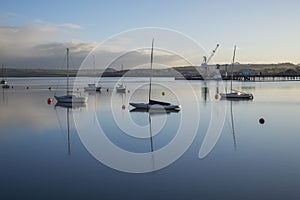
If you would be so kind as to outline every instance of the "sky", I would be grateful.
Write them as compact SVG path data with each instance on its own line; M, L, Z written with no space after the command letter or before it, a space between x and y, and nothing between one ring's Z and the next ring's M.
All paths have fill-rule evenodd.
M112 50L121 49L114 42L115 47L104 45L113 38L124 38L124 32L147 27L158 27L164 29L172 30L189 38L204 49L203 53L194 56L196 60L192 63L200 64L203 56L207 55L215 48L216 44L221 44L213 59L213 63L230 63L234 45L238 46L236 61L242 63L272 63L291 62L296 64L300 63L300 12L300 1L296 0L190 0L183 1L179 0L152 1L130 0L126 1L118 0L103 1L99 0L73 1L59 1L55 0L45 1L29 0L25 1L9 0L1 0L0 15L0 62L8 67L25 68L56 68L62 65L66 47L70 48L75 65L79 66L86 56L96 47L102 44L101 51L105 50L106 56ZM169 39L169 46L175 46L180 47L182 43ZM147 35L146 39L151 47L151 35ZM182 50L191 54L188 47L183 46ZM129 46L136 40L126 41ZM137 53L136 56L145 56L144 53ZM160 43L156 42L156 46L160 49ZM175 65L177 62L169 61Z

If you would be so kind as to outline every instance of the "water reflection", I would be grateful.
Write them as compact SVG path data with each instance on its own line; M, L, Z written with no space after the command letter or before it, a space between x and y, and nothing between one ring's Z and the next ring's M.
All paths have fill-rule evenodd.
M236 136L234 123L233 108L233 101L230 101L230 109L231 123L232 132L233 140L234 147L235 151L237 149Z
M73 111L71 112L81 109L79 108L84 108L86 105L86 103L69 103L57 102L54 107L55 111L56 111L56 108L59 107L66 110L66 121L67 131L68 155L71 155L71 151L70 134L70 111ZM56 113L56 115L60 125L62 131L62 126L58 115L57 112Z
M104 140L108 140L120 148L131 152L131 154L150 153L141 165L148 167L150 171L159 169L160 164L168 159L155 153L174 140L183 115L188 113L188 127L184 128L181 139L176 143L176 147L180 147L187 137L191 137L192 127L196 122L194 118L195 107L190 97L191 89L180 82L169 83L176 93L184 97L183 110L177 113L158 113L131 111L127 104L132 93L118 94L112 90L90 95L88 104L84 107L76 108L61 107L47 104L47 99L53 96L54 91L48 91L49 80L42 82L42 79L33 79L35 85L24 91L20 80L11 80L18 87L0 92L0 125L1 129L0 140L0 158L1 194L4 199L40 199L44 197L71 199L98 198L123 199L156 199L158 194L163 199L199 199L219 199L221 194L223 199L244 199L246 194L248 199L297 199L300 195L299 189L300 145L299 124L296 120L300 118L300 82L262 83L244 83L245 86L249 85L255 87L253 101L222 101L212 98L216 93L216 84L207 84L207 99L202 95L204 84L197 82L192 83L199 96L197 102L201 115L196 138L187 151L177 160L167 167L154 173L135 175L119 172L108 167L95 159L84 145L86 141L81 138L85 136L89 139L95 141L95 149L98 141L102 141L102 152L110 160L127 164L133 163L138 166L136 160L125 157L118 159L115 154L106 148ZM205 159L198 159L197 155L210 123L211 115L223 112L224 107L228 108L225 125L219 138ZM132 137L133 125L141 127L136 133L142 138ZM97 138L100 132L93 126L101 126L107 135ZM154 94L166 99L170 97L167 90L165 96L161 96L161 91L157 90ZM85 126L85 132L77 134L77 126ZM74 114L81 120L83 124L74 124ZM257 121L263 115L267 122L262 125ZM139 91L142 96L134 97L143 100L143 91ZM133 84L125 84L129 89L134 88ZM32 80L22 80L28 85ZM215 107L211 108L212 102ZM41 90L39 84L43 85Z
M177 113L181 111L179 110L166 110L162 108L163 109L150 109L150 110L139 108L134 108L129 111L131 112L136 112L149 113L149 115L161 115L173 113Z
M207 86L206 85L203 87L201 87L202 96L204 100L204 102L206 102L209 94L209 90Z
M72 107L67 107L63 106L55 105L55 111L56 111L56 107L58 106L63 108L66 109L66 119L67 125L66 123L67 129L67 142L68 155L71 155L71 151L70 136L70 108ZM63 130L62 125L61 123L58 115L57 112L56 113L57 117L58 120L60 125L61 131Z
M2 97L3 95L2 101L3 99L3 104L6 105L8 104L8 95L6 94L7 92L4 88L2 91Z

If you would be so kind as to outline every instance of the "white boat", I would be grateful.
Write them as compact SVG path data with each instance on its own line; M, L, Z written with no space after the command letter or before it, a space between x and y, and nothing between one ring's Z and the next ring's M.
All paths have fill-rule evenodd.
M88 86L83 88L85 89L83 90L88 91L95 91L100 92L101 91L101 87L100 86L96 86L96 84L94 83L90 84L88 84Z
M221 99L236 100L253 100L253 94L249 93L242 92L237 90L235 90L232 88L233 74L233 69L235 58L236 46L234 46L234 51L232 63L231 70L231 79L230 92L228 93L220 93Z
M94 77L94 83L88 84L88 86L83 88L85 89L84 90L88 92L93 92L91 91L95 92L97 92L95 91L99 92L101 91L101 87L100 86L96 86L95 79ZM93 55L93 62L94 74L95 72L95 60Z
M146 103L129 103L129 104L137 109L141 109L148 110L148 111L151 109L160 110L164 109L165 110L180 110L181 108L181 106L179 105L174 105L170 103L166 102L159 101L151 99L151 92L152 76L152 72L153 56L153 52L154 38L152 41L151 56L150 67L151 71L149 87L149 101Z
M85 97L79 96L75 94L71 94L71 91L69 91L69 50L67 47L67 88L66 95L60 96L58 96L54 95L54 96L58 103L70 103L68 104L77 103L86 103L87 101L87 97Z
M124 83L123 82L119 84L116 86L116 89L117 93L125 93L126 91L126 87ZM123 68L123 63L121 66L121 71L123 72L124 71Z
M125 93L126 91L126 85L125 87L124 83L120 83L122 84L118 84L116 88L117 93Z
M2 65L2 75L3 79L1 81L1 85L3 89L9 89L10 87L4 77L5 77L4 73L5 75L4 70L4 65Z

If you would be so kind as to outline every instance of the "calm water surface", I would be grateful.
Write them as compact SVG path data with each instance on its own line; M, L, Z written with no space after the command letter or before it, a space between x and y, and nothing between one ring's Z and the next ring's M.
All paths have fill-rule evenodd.
M7 199L300 199L300 111L300 82L234 83L234 87L254 94L254 101L220 101L216 92L224 90L229 83L220 84L212 82L205 86L203 82L194 81L189 83L165 79L154 80L153 93L154 98L182 104L182 111L175 113L163 113L129 112L132 108L128 106L128 102L146 101L148 97L147 86L142 84L143 79L126 80L127 92L121 95L114 90L114 79L108 79L102 83L103 88L101 93L81 93L89 97L88 104L82 107L68 108L57 106L47 104L47 99L55 94L64 94L64 81L59 78L8 79L14 88L0 91L0 123L1 127L0 142L0 199ZM121 149L137 154L144 154L162 150L175 139L184 119L190 123L180 132L190 138L195 137L190 147L176 161L157 171L161 161L154 155L149 161L149 168L153 168L153 172L145 173L126 173L112 168L96 159L83 139L91 134L93 127L87 128L79 134L76 128L89 124L99 126L110 141ZM217 115L225 118L215 144L205 157L200 159L198 155L207 134L211 121ZM131 162L125 158L116 158L114 154L103 147L103 152L110 160L119 159L121 163ZM259 117L265 118L265 124L259 124ZM138 168L141 163L130 163ZM80 117L80 122L73 119Z

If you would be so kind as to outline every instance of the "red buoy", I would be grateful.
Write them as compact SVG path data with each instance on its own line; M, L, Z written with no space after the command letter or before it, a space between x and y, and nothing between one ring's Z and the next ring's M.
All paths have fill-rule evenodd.
M53 101L52 98L48 98L47 101L48 104L51 105Z
M215 96L216 101L217 100L219 99L219 95L217 93Z
M124 111L126 107L123 103L122 108Z

